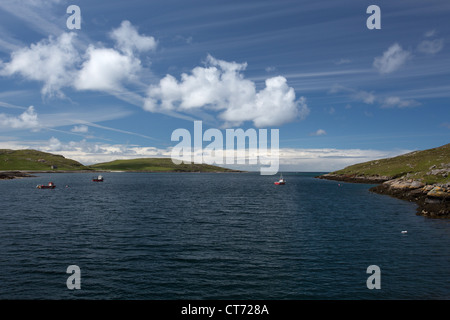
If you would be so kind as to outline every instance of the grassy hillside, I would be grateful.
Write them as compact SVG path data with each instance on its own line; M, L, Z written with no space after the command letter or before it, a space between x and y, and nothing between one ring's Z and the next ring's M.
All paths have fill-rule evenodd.
M89 168L84 166L78 162L70 159L67 159L60 155L56 155L35 150L18 150L0 149L0 171L26 170L35 171L43 171L60 170L67 171L88 170L92 170Z
M417 151L396 157L362 163L350 166L338 171L331 173L338 175L353 175L376 176L384 176L394 178L406 177L421 181L427 184L440 183L445 183L450 181L450 144L439 147L422 151Z
M121 160L116 160L111 162L96 164L89 167L98 170L125 171L156 172L231 172L236 170L228 169L216 166L201 164L185 164L175 165L170 158L139 158L141 159Z

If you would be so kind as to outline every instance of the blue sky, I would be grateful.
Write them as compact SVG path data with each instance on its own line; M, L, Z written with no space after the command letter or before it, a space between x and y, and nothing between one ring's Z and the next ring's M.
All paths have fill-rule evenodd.
M193 120L202 120L205 128L280 129L281 169L300 171L330 171L355 163L443 145L450 141L450 37L450 3L444 0L416 1L330 1L326 0L310 1L229 1L125 1L4 0L0 4L0 148L30 148L62 154L87 164L121 158L168 156L176 143L171 140L171 133L178 128L193 129ZM377 4L381 10L381 30L369 30L366 25L368 5ZM69 30L65 24L69 16L65 9L72 4L81 7L81 30Z

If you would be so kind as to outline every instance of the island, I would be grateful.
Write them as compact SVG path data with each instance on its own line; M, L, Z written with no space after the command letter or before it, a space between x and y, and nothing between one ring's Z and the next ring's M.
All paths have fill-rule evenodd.
M230 172L245 172L238 170L234 170L222 167L207 164L183 163L178 165L172 162L171 158L145 158L121 160L116 160L109 162L96 164L88 166L82 164L72 159L68 159L63 156L31 149L21 150L0 149L0 179L10 179L26 177L32 177L31 173L52 173L75 172L106 172L111 171L142 172L213 172L217 173Z
M213 172L217 173L228 172L242 172L244 171L230 169L213 165L192 163L188 163L174 164L171 158L136 158L138 159L119 160L91 165L90 168L102 171L116 171L139 172Z
M379 194L389 195L401 199L417 203L417 214L429 217L438 218L450 218L450 143L446 145L428 150L416 151L395 157L366 162L349 166L341 170L319 176L316 178L355 183L377 184L369 190Z

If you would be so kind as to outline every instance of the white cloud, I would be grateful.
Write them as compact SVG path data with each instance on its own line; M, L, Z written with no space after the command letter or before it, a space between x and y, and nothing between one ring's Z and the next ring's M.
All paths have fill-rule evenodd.
M88 126L84 125L79 125L81 126L74 126L71 130L71 132L78 133L87 133L89 130Z
M54 137L52 137L48 142L48 144L45 148L44 146L45 151L52 152L64 150L63 145L60 141L60 140Z
M312 136L322 136L327 134L325 130L321 129L319 129L315 132L310 134Z
M294 89L288 86L286 78L279 76L270 78L265 81L265 87L257 92L255 83L245 78L241 72L246 69L247 63L226 62L222 60L218 60L208 55L205 67L197 67L192 70L190 75L185 73L181 75L181 81L177 81L173 76L169 75L160 80L159 85L150 86L144 108L148 111L154 112L175 111L181 112L206 109L220 111L219 118L225 121L226 125L239 125L246 121L253 121L254 125L258 127L280 125L298 118L303 119L308 115L309 111L304 96L296 100Z
M4 114L0 114L0 127L5 130L12 129L35 129L39 128L40 124L39 122L37 113L35 111L33 106L30 106L27 110L18 116L12 116Z
M401 98L397 97L387 97L384 101L381 107L384 108L391 108L396 107L401 108L414 107L420 105L420 103L414 100L402 100Z
M352 98L357 101L361 101L365 103L366 104L372 104L375 102L376 98L374 94L373 93L362 90L358 90L360 91L356 91L352 94Z
M381 57L375 57L373 65L380 73L385 74L390 73L400 68L407 60L411 56L410 52L403 50L399 44L395 43L385 51Z
M119 28L113 30L110 34L111 38L115 40L117 48L127 55L131 55L135 51L141 52L146 51L153 50L156 48L157 44L156 40L152 37L141 35L137 32L137 30L129 21L125 20L121 24Z
M350 149L333 149L329 148L319 149L303 149L285 148L280 150L280 169L287 171L332 171L342 169L347 166L368 161L392 157L410 152L413 150L394 150L390 151L380 150Z
M136 79L136 74L142 70L141 61L132 53L153 50L156 46L156 42L153 37L149 37L138 34L137 30L128 21L124 21L119 28L113 30L109 35L115 40L117 49L111 48L99 48L89 44L85 53L80 52L80 48L85 46L75 44L76 34L72 32L62 34L56 38L52 36L28 47L14 51L11 55L11 61L7 63L0 63L0 75L7 76L18 74L29 80L40 81L44 83L41 93L45 96L54 96L63 97L62 88L67 87L73 87L78 90L118 91L123 89L123 83Z
M79 60L79 55L73 43L75 33L63 33L58 38L50 37L28 47L20 49L12 53L10 62L4 64L0 74L8 76L18 74L29 80L42 81L44 85L41 92L45 96L54 96L52 95L62 96L61 88L70 84L72 80L72 72L76 64Z
M435 54L442 50L444 45L444 43L443 39L435 39L433 40L425 40L420 43L417 48L420 52L428 54Z
M67 158L73 159L87 165L96 163L105 162L121 159L129 159L149 157L170 157L171 151L169 148L165 149L160 149L152 147L144 147L132 145L110 144L106 143L90 142L83 139L79 141L73 141L63 142L53 136L51 139L42 143L38 147L34 146L33 148L46 152L57 152ZM14 149L20 149L29 148L25 145L21 144L19 148L16 147L10 143L4 146ZM0 147L3 147L3 143L0 140Z
M86 54L87 58L78 74L73 86L78 90L88 90L111 91L122 89L122 82L132 80L140 69L140 61L132 56L124 55L113 49L107 48L96 48L90 45Z

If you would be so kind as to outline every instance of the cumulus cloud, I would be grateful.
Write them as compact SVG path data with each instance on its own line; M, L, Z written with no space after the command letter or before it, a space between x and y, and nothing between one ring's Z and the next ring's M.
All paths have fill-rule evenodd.
M35 129L39 128L40 124L39 122L37 113L35 111L33 106L30 106L27 110L18 116L12 116L4 114L0 114L0 127L3 129Z
M395 43L385 51L381 57L376 57L373 64L376 69L382 74L390 73L400 68L407 60L411 56L410 52L403 50L399 44Z
M163 77L158 84L150 86L146 97L127 89L127 84L140 84L140 77L144 69L137 54L156 49L157 43L154 38L140 34L136 28L128 21L123 21L119 27L110 31L109 36L115 41L115 47L109 48L101 44L89 45L84 53L79 49L84 46L76 46L76 33L63 33L58 37L50 37L30 46L13 52L9 62L0 64L0 75L9 76L18 74L29 80L43 82L42 95L64 97L62 89L68 87L81 91L105 91L125 101L142 106L145 110L153 112L164 112L179 116L194 113L206 115L205 111L215 113L225 126L236 126L246 122L252 122L257 127L276 126L299 119L304 119L310 112L304 97L297 97L293 88L288 85L285 76L268 77L260 90L253 81L246 79L243 74L248 64L220 60L208 55L204 66L195 67L190 73L183 73L180 80L170 75Z
M423 53L430 54L435 54L442 50L444 45L444 43L443 39L436 39L432 40L425 40L420 43L417 48L417 50Z
M79 60L79 55L74 45L75 33L63 33L58 38L50 37L28 47L14 51L11 55L11 61L4 64L0 74L6 76L18 74L29 80L42 81L44 85L41 91L44 96L51 96L55 95L62 96L61 88L70 84L72 80L72 73L76 64Z
M45 148L47 152L48 151L54 152L56 151L60 151L66 148L63 148L63 144L60 141L60 140L54 137L53 137L49 139L47 147Z
M110 37L116 41L116 47L124 53L130 56L134 51L141 52L155 49L157 45L156 40L152 37L147 36L139 34L137 30L129 21L125 20L121 24L119 28L115 29L110 33Z
M225 121L226 125L239 125L246 121L253 121L254 125L259 127L280 125L298 118L303 119L308 115L309 111L304 97L296 99L294 89L288 86L286 78L279 76L270 78L265 81L265 87L257 92L255 83L245 78L241 72L246 69L247 64L220 60L208 55L206 62L206 67L195 67L190 74L183 73L179 82L175 77L168 75L160 80L159 84L150 86L144 108L152 112L177 111L190 111L206 109L220 111L219 118Z
M140 35L135 27L128 21L123 21L119 28L113 30L110 34L111 38L116 42L116 48L111 48L89 45L85 53L78 51L83 46L76 46L76 33L63 33L57 38L52 36L28 47L17 50L12 53L10 62L0 64L0 75L4 76L19 75L29 80L39 81L44 83L41 93L45 96L52 96L63 97L62 87L73 87L78 90L90 90L107 91L122 90L124 82L135 79L137 73L142 69L141 62L135 53L156 49L156 42L154 38Z
M74 83L74 87L78 90L89 90L108 91L121 90L123 81L128 81L134 78L136 72L140 71L140 61L132 56L124 55L114 49L108 48L97 48L90 46L87 50L86 54L87 58L78 74Z

